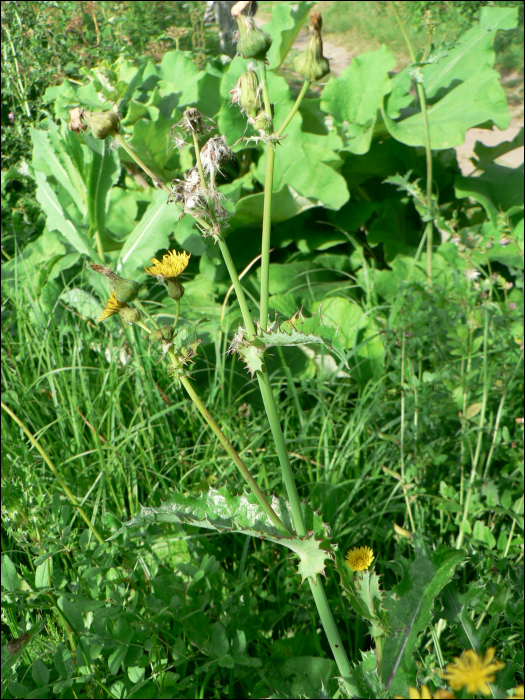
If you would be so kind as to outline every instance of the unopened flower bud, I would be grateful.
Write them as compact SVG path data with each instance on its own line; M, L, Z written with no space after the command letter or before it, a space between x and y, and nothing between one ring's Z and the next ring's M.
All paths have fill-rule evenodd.
M256 26L253 19L249 14L251 7L251 2L238 2L232 9L232 16L236 19L240 37L237 46L238 55L246 59L253 58L255 59L264 60L272 42L271 36Z
M166 324L160 329L161 336L164 341L171 341L173 337L174 333L174 329L173 326Z
M140 284L133 280L128 280L119 276L109 268L96 264L91 265L91 267L94 271L104 275L110 280L116 294L116 298L118 302L130 302L137 298L139 287L140 289Z
M241 107L248 115L254 119L262 107L257 76L255 72L249 69L242 74L239 79L240 95L239 103Z
M184 288L179 278L180 277L173 277L165 280L167 291L169 297L175 300L180 300L184 294Z
M312 12L309 21L309 39L305 50L295 58L294 66L296 70L305 81L312 82L319 80L331 72L328 60L323 55L323 44L321 35L322 21L320 12Z
M131 325L136 322L140 321L141 317L140 312L138 309L127 306L119 310L119 314L123 321Z
M115 112L111 111L96 113L84 109L81 116L90 129L94 137L98 139L104 139L108 136L113 136L119 133L119 117Z
M252 123L254 128L258 131L262 131L268 134L272 132L272 120L270 116L265 112L261 110Z

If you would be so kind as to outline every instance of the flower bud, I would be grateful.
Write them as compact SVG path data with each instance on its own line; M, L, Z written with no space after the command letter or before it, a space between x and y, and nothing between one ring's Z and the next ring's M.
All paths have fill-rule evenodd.
M321 36L322 20L320 12L312 12L309 21L309 39L305 50L295 58L294 64L296 70L305 81L312 82L319 80L331 72L328 60L323 55L323 44Z
M242 74L239 79L240 95L239 103L243 111L250 117L255 118L262 107L260 95L258 88L258 81L256 73L252 70L249 69Z
M232 16L236 19L240 37L237 46L238 55L246 59L252 58L264 60L272 42L271 36L256 26L253 19L249 14L251 7L251 2L238 2L232 9Z
M260 111L252 123L253 127L258 131L264 131L267 135L271 133L273 128L272 121L271 117L264 111Z
M118 302L130 302L137 298L139 287L140 289L140 284L133 280L128 280L119 276L109 268L96 264L91 265L91 267L94 271L104 275L110 280L116 294L116 298Z
M123 321L131 325L136 322L140 321L141 317L140 312L138 309L127 306L119 310L119 314Z
M179 278L180 277L172 277L165 280L167 291L169 297L175 300L180 300L184 294L184 288Z
M171 341L173 337L174 333L174 329L173 326L165 324L160 330L160 332L164 341Z
M110 111L99 113L94 113L84 109L81 116L90 129L94 137L98 139L104 139L108 136L113 136L119 133L119 117L115 112Z

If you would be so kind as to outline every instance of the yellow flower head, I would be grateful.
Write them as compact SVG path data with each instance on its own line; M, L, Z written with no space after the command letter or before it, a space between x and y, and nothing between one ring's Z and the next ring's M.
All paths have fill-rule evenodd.
M493 661L496 652L495 648L489 648L486 652L484 657L479 656L475 651L471 649L463 652L460 658L454 657L455 664L447 664L445 672L440 672L440 674L447 682L453 690L459 690L466 687L468 693L475 694L479 692L487 696L492 693L488 684L495 680L495 673L506 666L502 661Z
M154 264L149 268L144 268L147 274L149 274L157 278L158 280L163 281L167 279L179 277L180 275L185 269L187 267L190 255L183 251L181 254L174 251L171 251L164 255L161 262L155 258L150 261Z
M113 315L118 314L120 310L127 307L129 305L126 303L117 301L116 294L114 290L110 295L108 302L107 302L104 310L97 321L100 322Z
M520 685L519 685L515 688L512 696L509 696L513 699L523 699L524 697L524 685L522 684Z
M346 557L346 561L353 572L365 570L369 568L374 558L373 551L370 547L366 546L364 547L360 547L349 550Z

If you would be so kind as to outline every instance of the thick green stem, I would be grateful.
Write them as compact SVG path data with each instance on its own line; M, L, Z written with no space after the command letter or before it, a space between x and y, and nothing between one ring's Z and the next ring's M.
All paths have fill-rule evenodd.
M224 434L209 412L204 404L196 392L190 380L186 377L182 375L181 382L192 400L203 417L238 468L252 490L264 511L273 523L285 536L290 537L291 534L284 525L273 509L260 488L239 455ZM170 351L173 360L176 360L175 354Z
M351 675L351 667L329 605L320 575L317 573L315 582L309 578L309 583L321 621L339 671L342 677L347 678Z
M228 270L232 283L234 287L241 312L246 329L249 334L254 337L256 333L255 328L247 302L246 297L234 264L227 244L221 235L218 240L220 250Z
M424 128L426 163L426 202L429 214L433 208L432 195L433 166L426 100L422 84L416 82L416 88L420 104ZM425 233L427 245L427 277L430 284L432 284L432 254L433 232L433 221L427 222ZM412 63L416 63L416 56L410 39L402 21L395 3L393 1L392 6L402 33L409 51Z
M261 252L261 276L260 299L260 324L262 329L266 332L268 321L269 285L269 263L271 228L271 214L274 166L275 160L275 151L273 146L269 145L267 151L264 198Z

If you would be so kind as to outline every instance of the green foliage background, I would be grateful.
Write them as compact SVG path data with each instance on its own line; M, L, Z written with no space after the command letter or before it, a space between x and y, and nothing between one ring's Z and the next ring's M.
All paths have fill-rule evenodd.
M484 7L455 45L433 49L427 61L396 71L396 57L386 45L358 56L340 76L309 92L277 152L272 219L271 310L288 318L301 307L311 316L322 303L323 321L339 331L349 367L316 346L277 349L268 364L282 404L282 419L301 494L323 516L340 551L363 544L373 547L383 591L396 591L403 601L426 600L391 693L418 682L442 685L435 669L465 648L495 646L507 666L497 679L502 693L522 679L523 519L523 168L503 168L494 159L523 142L475 148L477 176L462 177L453 150L472 126L507 128L510 119L495 64L494 40L517 29L517 8ZM174 50L168 27L190 22L177 3L163 3L153 15L138 3L99 3L104 23L87 3L79 24L77 3L3 3L12 30L17 16L44 6L17 64L10 53L2 106L2 138L8 154L2 174L3 264L2 400L26 425L107 538L144 505L160 509L174 491L197 496L211 485L239 494L244 486L228 459L204 429L194 408L155 363L158 358L137 329L94 325L108 294L106 283L87 266L101 257L121 273L144 281L143 264L169 247L191 252L182 307L182 322L202 320L204 344L192 378L264 490L282 495L280 474L257 396L241 364L224 352L241 318L220 253L146 181L123 150L68 131L69 108L118 109L130 147L168 183L194 164L192 149L173 150L168 132L189 104L214 119L230 145L249 133L228 95L247 62L215 57L214 40L202 27L202 3L190 3L193 30ZM44 696L213 697L320 697L321 686L336 694L335 668L308 593L283 549L250 537L204 535L195 525L139 522L140 528L99 546L19 427L3 412L3 685L5 697ZM239 271L252 264L260 249L265 157L261 144L242 141L220 179L229 218L228 244ZM358 604L331 565L327 568L328 596L353 664L356 697L384 696ZM267 30L273 34L272 68L285 67L287 48L313 3L301 2L293 8L282 2ZM429 212L422 193L426 171L422 114L410 85L421 80L428 100L437 208ZM268 78L277 127L291 108L295 95L278 70ZM426 255L419 250L426 219L435 221L432 288L426 283ZM161 322L172 322L175 310L160 285L146 296ZM242 280L257 317L258 267L254 264ZM15 103L33 117L32 126L7 116ZM5 643L29 629L31 638L16 651ZM394 525L419 533L414 543L396 532ZM44 53L38 71L35 49Z

